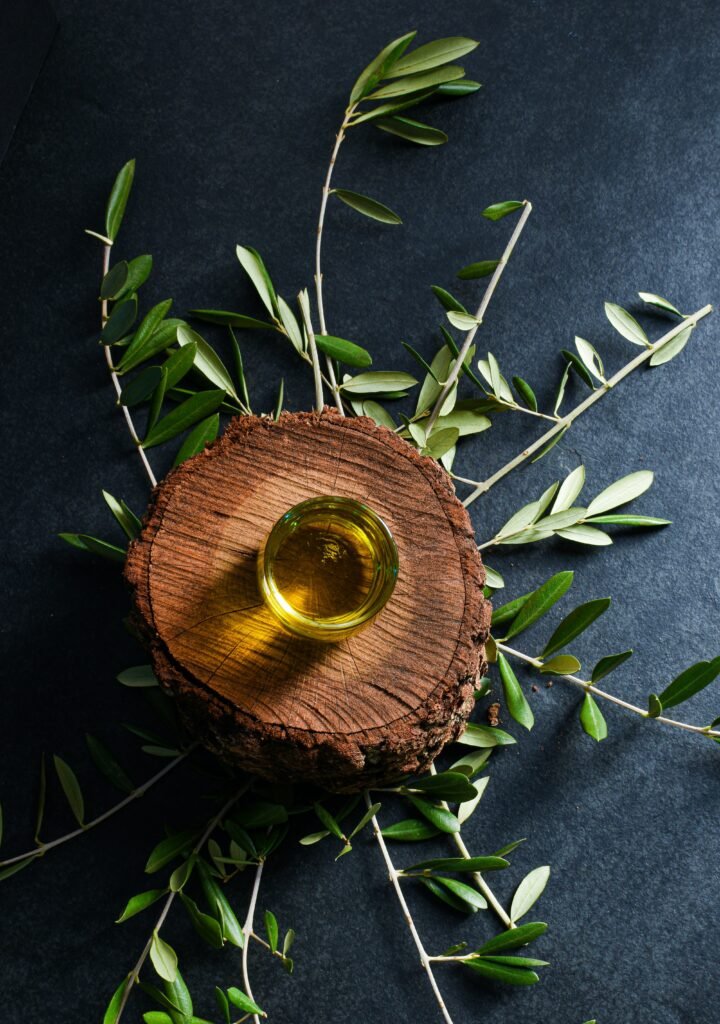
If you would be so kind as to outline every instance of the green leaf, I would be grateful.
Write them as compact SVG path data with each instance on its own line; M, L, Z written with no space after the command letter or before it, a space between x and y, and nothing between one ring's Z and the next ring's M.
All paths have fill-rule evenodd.
M120 791L128 794L134 791L135 787L132 781L122 768L106 746L99 740L90 734L86 734L86 741L92 759L98 769L108 780L114 786Z
M587 510L587 516L597 516L620 505L625 504L635 499L649 489L653 482L654 476L653 472L646 470L641 470L627 475L619 479L599 493L591 502Z
M265 928L270 948L273 953L278 949L278 939L279 931L277 919L271 911L265 911L264 916L264 920Z
M574 656L565 654L566 655L556 655L542 665L539 670L543 674L566 675L570 675L580 670L580 662Z
M367 196L348 190L335 188L330 191L350 207L370 218L384 223L396 225L402 223L401 218L387 206Z
M133 688L147 688L159 686L158 681L150 665L140 665L122 671L116 678L122 685Z
M467 332L476 329L479 323L475 316L466 312L460 312L452 310L448 310L446 315L448 320L456 329Z
M571 585L574 577L573 572L565 571L554 575L525 600L519 612L512 622L506 634L506 639L510 639L528 628L547 613L550 608L565 594Z
M482 212L482 216L492 221L496 221L523 207L526 203L519 201L505 201L490 205Z
M657 718L662 714L663 706L660 700L656 694L650 694L648 698L648 717L653 718Z
M169 887L172 892L179 892L184 889L192 874L197 860L196 855L191 855L178 866L171 874L169 882Z
M140 533L140 521L124 504L120 502L107 492L102 490L103 497L116 520L123 530L129 539L133 539Z
M505 586L504 580L500 573L493 569L489 565L485 564L486 580L486 585L494 590L503 589Z
M595 390L595 383L592 376L583 362L578 355L570 350L563 348L561 353L568 363L568 368L572 368L591 390ZM557 415L557 407L555 411Z
M666 299L653 293L645 292L638 292L638 294L643 301L664 311L672 313L682 317L682 315L676 307Z
M396 425L390 413L381 405L377 402L369 400L362 403L363 415L367 416L374 420L377 425L384 426L393 431L396 429Z
M196 332L184 325L177 330L177 339L180 346L195 346L194 366L203 376L218 388L222 389L230 395L237 401L239 401L232 379L221 359L210 345Z
M141 322L122 358L119 365L123 370L136 364L142 360L141 356L149 347L150 341L169 311L173 301L169 299L161 302L150 309ZM157 350L153 346L153 353Z
M169 982L174 982L177 972L177 955L170 945L161 937L157 931L154 931L151 942L150 951L150 959L158 975L163 979Z
M419 878L423 885L444 902L465 913L474 913L480 910L487 909L487 901L476 889L458 880L439 876Z
M354 84L350 97L350 105L355 104L374 88L386 75L392 66L404 52L417 34L414 30L394 40L385 47L362 72Z
M489 776L486 776L472 783L473 788L475 791L475 796L470 800L464 801L458 810L458 819L461 825L470 818L476 809L483 795L489 781Z
M657 348L650 359L650 366L657 366L668 362L677 356L684 348L689 340L694 326L689 326L677 334L662 345Z
M158 386L161 376L161 370L159 366L151 366L146 368L131 381L123 387L120 397L120 404L129 407L133 407L148 399Z
M313 807L318 818L328 831L337 838L343 840L344 836L340 826L332 814L328 811L319 803L315 803Z
M549 866L541 866L529 872L520 883L513 897L510 910L511 921L516 922L528 912L541 896L547 884L551 873Z
M32 863L36 858L38 854L32 854L4 868L0 869L0 881L4 880L19 872Z
M276 292L263 261L259 254L255 249L238 245L235 251L241 264L254 286L261 300L270 314L275 317L279 314ZM244 326L234 322L231 326Z
M582 633L606 611L611 603L611 598L603 598L589 601L582 604L563 619L554 632L543 649L540 656L544 658L565 646Z
M244 329L275 330L275 325L252 317L230 311L207 309L191 309L188 315L205 322Z
M171 354L162 367L165 371L167 375L167 380L166 387L168 390L175 387L185 376L191 369L196 358L197 351L197 347L193 341L176 350ZM177 330L186 329L184 324Z
M490 748L498 746L511 745L517 742L510 734L499 728L482 725L475 723L469 723L457 742L463 745L481 748Z
M583 364L590 373L601 382L605 384L604 369L601 357L593 345L586 340L578 336L575 336L575 345Z
M265 1012L251 999L235 986L227 989L228 998L234 1006L246 1013L254 1013L262 1016L266 1016Z
M105 219L105 233L108 238L115 241L121 225L133 183L135 168L135 160L131 159L122 167L115 180L107 203Z
M658 696L663 708L667 709L682 703L709 685L720 673L720 656L710 661L700 661L686 669L675 678Z
M464 773L447 771L432 775L428 775L407 784L408 788L414 791L419 790L432 798L461 803L466 800L472 800L475 796L475 791Z
M119 372L125 373L169 348L176 340L178 327L185 325L183 320L176 318L168 318L161 321L151 335L147 337L141 348L135 348L131 354L129 347L126 351L118 365Z
M483 86L479 82L467 79L463 79L447 83L443 83L438 86L435 91L439 96L459 97L471 94L476 92Z
M534 722L534 716L532 710L512 668L506 657L498 651L497 663L502 682L506 705L512 718L528 730L532 729Z
M539 981L538 975L532 970L507 966L481 958L461 961L464 966L471 969L476 973L488 979L518 986L527 986L535 984Z
M396 78L403 75L424 72L449 63L460 58L474 50L479 45L477 41L463 37L450 37L433 41L418 47L405 55L395 63L385 77L390 78Z
M621 664L630 658L633 653L632 649L624 652L603 657L597 663L592 671L591 680L594 683L610 673Z
M73 547L98 555L112 561L125 562L126 551L119 547L103 540L84 534L61 533L58 536Z
M123 911L115 923L121 923L138 914L167 894L167 890L161 889L154 889L137 894L130 898Z
M234 817L243 828L257 828L266 827L276 824L282 824L288 820L288 813L285 807L280 804L263 800L256 800L238 805L233 813Z
M123 338L131 330L137 315L137 297L133 294L131 297L115 304L109 317L102 329L100 337L104 344L111 345Z
M437 858L420 862L404 869L407 872L423 871L427 870L436 871L447 871L457 873L472 873L480 871L501 870L509 866L509 862L502 857L494 856L480 856L476 857L469 857Z
M162 868L184 852L193 843L196 833L188 829L164 838L159 842L149 855L145 868L145 873L154 873Z
M593 517L585 521L591 523L611 524L638 527L657 527L670 525L671 521L660 518L628 514L612 514Z
M402 138L407 141L424 146L435 146L444 144L448 141L448 137L443 131L423 123L403 117L392 116L375 120L375 126L388 133Z
M293 311L284 299L278 295L278 306L282 324L289 339L295 350L300 354L304 353L306 348L304 335L300 328L298 321Z
M136 292L146 281L150 275L153 263L152 256L148 254L144 254L133 259L128 263L128 275L124 287L119 291L115 297L117 300L122 299Z
M416 416L429 409L435 402L440 394L442 386L439 382L446 380L452 359L452 355L447 345L443 345L437 352L433 358L419 392L416 407Z
M583 465L579 465L568 475L562 483L556 497L552 507L553 514L566 510L572 507L581 492L585 482L585 469Z
M231 1017L229 1005L229 1002L226 995L223 990L216 986L215 989L215 995L218 1006L224 1018L225 1024L231 1024Z
M506 931L492 938L476 951L480 955L496 954L511 949L515 949L532 942L547 931L547 924L540 922L531 922Z
M483 278L491 275L499 265L500 260L484 260L467 265L457 272L457 277L462 280L474 280Z
M370 371L355 376L344 382L340 387L345 392L358 395L391 392L405 389L418 384L417 380L409 374L399 371Z
M223 935L227 941L239 948L244 946L244 937L241 925L225 894L224 890L213 876L210 869L203 859L198 859L197 870L203 892L211 910L217 910Z
M427 441L422 453L435 459L439 459L454 447L460 435L458 428L448 428L442 429L437 426Z
M121 1005L129 979L126 976L115 991L105 1011L103 1018L103 1024L117 1024Z
M187 436L177 454L173 464L174 467L178 466L187 459L203 451L207 445L216 439L220 424L219 413L215 414L201 421Z
M442 832L450 834L455 833L460 831L460 825L456 816L448 809L435 804L411 794L407 797L413 805L427 821Z
M642 347L649 347L650 343L644 331L632 315L615 303L605 302L604 307L607 318L613 327L627 340Z
M198 935L212 948L218 949L223 947L223 934L221 926L216 918L201 911L195 902L183 892L179 892L180 898L187 912L191 922Z
M146 437L143 443L143 448L149 448L166 442L215 411L223 402L225 395L224 390L212 390L198 393L183 402L156 424Z
M163 366L161 370L160 380L151 401L146 424L146 431L150 432L157 422L161 413L167 387L167 369Z
M408 819L395 823L381 830L383 837L390 840L408 842L424 841L439 834L439 830L426 821L418 819Z
M538 403L534 392L528 383L522 378L518 376L512 376L512 382L521 398L528 408L534 411L538 411Z
M508 621L512 620L532 595L532 593L528 593L517 598L503 605L493 609L492 618L492 625L495 626L501 625Z
M358 823L350 833L348 838L351 840L365 828L370 822L373 817L378 814L382 805L379 803L374 803L365 812Z
M484 769L493 751L492 747L476 749L473 753L464 752L460 758L450 766L450 770L463 772L471 778L480 771Z
M414 93L464 77L464 68L457 66L447 66L449 67L437 68L399 78L376 90L366 97L371 100L390 99Z
M445 289L436 285L432 285L431 290L438 300L443 308L447 311L454 311L470 315L464 305Z
M172 1017L167 1013L163 1011L148 1011L143 1014L144 1024L173 1024Z
M598 742L606 738L607 734L607 726L604 718L596 702L590 693L586 691L580 711L580 719L582 727L586 733Z
M577 543L593 546L608 546L612 544L612 538L602 531L590 526L580 524L575 526L571 526L566 529L560 529L556 531L557 535L562 538Z
M353 342L334 336L319 334L315 336L317 348L330 357L350 366L362 368L372 365L372 357L368 351Z
M396 114L407 109L418 105L430 96L435 94L438 90L437 85L414 93L404 100L392 100L378 105L373 108L361 113L355 113L349 126L375 121L381 118Z
M112 267L104 277L101 283L100 294L101 299L108 300L114 300L118 294L122 292L127 281L129 270L127 261L121 260Z
M55 770L68 803L73 814L80 826L84 826L84 802L82 792L77 778L74 772L66 762L56 754L53 758Z

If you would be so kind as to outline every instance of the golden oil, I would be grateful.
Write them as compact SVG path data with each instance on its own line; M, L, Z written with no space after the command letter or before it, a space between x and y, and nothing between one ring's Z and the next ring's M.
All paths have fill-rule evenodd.
M398 573L398 554L392 535L383 520L367 506L353 499L331 496L322 496L305 501L287 511L273 527L258 555L258 582L263 599L283 626L296 635L328 642L341 640L367 625L382 609L392 593Z

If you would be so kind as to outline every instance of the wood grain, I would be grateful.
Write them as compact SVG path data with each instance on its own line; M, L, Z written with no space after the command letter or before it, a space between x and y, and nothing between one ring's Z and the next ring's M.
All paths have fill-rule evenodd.
M140 537L130 547L125 574L134 595L135 619L149 647L155 671L165 687L175 695L186 725L210 748L223 757L265 777L312 780L338 790L349 790L423 768L460 729L473 704L472 689L484 667L483 646L489 626L489 606L482 594L484 572L470 523L443 469L388 430L365 418L343 418L326 408L321 414L285 413L277 422L259 417L235 418L219 441L171 473L156 490ZM386 521L398 545L400 571L395 591L379 617L361 633L335 644L316 643L288 635L260 600L254 563L259 545L278 518L297 502L325 493L364 500Z

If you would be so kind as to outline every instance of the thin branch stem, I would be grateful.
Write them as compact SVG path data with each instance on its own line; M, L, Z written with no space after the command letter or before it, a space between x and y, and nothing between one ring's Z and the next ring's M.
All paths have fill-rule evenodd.
M254 933L253 928L255 911L264 864L264 860L260 860L256 869L248 912L243 928L244 940L242 954L242 969L245 994L254 1001L253 995L250 983L248 967L249 939ZM259 1015L252 1014L254 1024L260 1024Z
M388 871L389 879L393 886L404 917L420 957L421 964L428 976L429 981L434 993L444 1021L448 1024L454 1024L446 1006L433 972L429 956L425 950L406 901L399 880L397 871L394 866L375 814L371 819L374 834L379 846ZM365 801L368 811L372 806L370 793L366 790L364 794Z
M152 487L157 486L157 480L143 448L128 407L121 403L120 398L122 390L113 360L110 345L103 345L106 361L116 393L118 403L122 409L129 432L138 452L149 480ZM108 273L111 245L105 244L103 248L103 277ZM106 322L108 304L106 299L101 299L101 320L103 328Z
M37 847L23 854L17 855L0 862L0 869L4 868L25 859L43 856L47 851L91 830L145 794L149 789L163 778L185 759L198 744L195 743L171 761L162 769L116 804L95 818L89 821L82 826L55 839L46 843L42 843Z
M317 228L315 259L315 285L320 331L323 335L327 334L323 295L323 278L321 261L324 224L328 199L331 192L330 186L340 147L345 137L345 129L354 110L354 106L347 108L341 127L336 136L322 191L322 195ZM345 415L331 358L326 356L328 374L335 403L340 414Z
M468 352L509 259L532 211L532 205L529 200L524 200L524 209L515 226L514 230L499 262L488 284L476 314L477 323L468 331L449 375L437 399L427 425L427 434L429 435L451 390L458 378Z
M304 291L299 294L298 299L303 318L306 333L308 337L308 345L310 353L313 371L315 390L315 406L317 412L322 412L324 405L324 399L322 387L322 379L317 348L313 329L310 316L308 294Z
M614 695L600 689L590 682L573 675L564 674L553 677L564 680L596 696L611 702L646 719L654 720L669 726L715 738L720 738L720 731L715 730L682 722L663 716L652 717L647 710L623 700ZM538 669L542 667L542 661L508 646L500 641L496 641L497 650L516 658Z
M128 976L122 998L115 1019L115 1024L118 1024L126 1006L134 985L138 980L141 971L150 952L154 936L160 931L166 919L178 892L174 890L169 892L157 921L136 964ZM193 849L191 856L198 854L229 810L247 789L248 785L244 784L223 806L220 810L211 820Z
M506 928L516 927L510 917L499 902L480 872L475 871L471 875L477 886ZM471 859L471 855L462 838L461 833L452 833L452 838L462 857L466 859ZM436 775L437 771L433 762L430 767L430 774ZM447 801L440 801L441 805L449 810Z
M568 428L576 419L623 379L646 362L659 348L689 326L695 326L697 322L712 312L713 306L708 304L693 314L686 317L656 342L646 348L635 358L626 364L602 387L594 391L567 415L560 418L556 424L536 441L494 474L479 484L475 489L462 503L466 507L476 500L481 494L485 493L501 479L548 443L560 432Z

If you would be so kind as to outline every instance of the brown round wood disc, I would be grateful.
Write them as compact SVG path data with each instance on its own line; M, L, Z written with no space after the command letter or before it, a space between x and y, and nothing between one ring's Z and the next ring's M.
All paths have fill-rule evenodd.
M327 408L323 413L285 413L278 419L237 417L219 441L169 474L156 490L140 537L130 546L125 573L134 595L135 619L149 647L157 678L176 698L186 726L211 750L249 771L271 778L311 780L336 790L351 790L423 768L460 730L473 705L473 688L485 667L483 644L489 628L490 606L483 596L484 571L467 513L455 496L449 478L437 463L368 418L343 418ZM308 498L330 494L363 500L385 520L397 542L400 569L395 591L376 621L359 633L334 645L313 642L286 634L260 599L256 579L256 554L267 533L285 510Z

